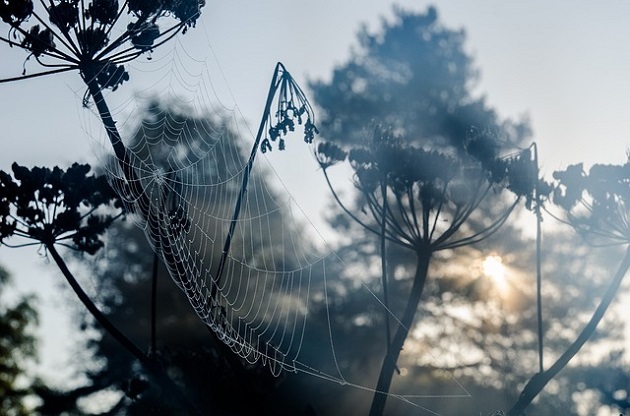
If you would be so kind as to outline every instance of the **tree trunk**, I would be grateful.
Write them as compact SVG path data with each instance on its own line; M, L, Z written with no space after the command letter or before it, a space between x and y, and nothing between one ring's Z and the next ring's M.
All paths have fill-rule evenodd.
M526 385L517 401L509 411L507 416L520 416L533 400L543 389L549 381L555 377L569 362L577 353L595 331L603 316L618 290L623 279L630 265L630 247L628 247L625 255L617 271L590 320L576 339L565 351L548 370L535 374Z
M391 384L399 356L414 320L427 278L429 265L431 256L431 252L421 252L417 254L417 266L411 291L404 313L393 338L390 345L389 352L384 358L372 403L369 416L381 416L383 413Z

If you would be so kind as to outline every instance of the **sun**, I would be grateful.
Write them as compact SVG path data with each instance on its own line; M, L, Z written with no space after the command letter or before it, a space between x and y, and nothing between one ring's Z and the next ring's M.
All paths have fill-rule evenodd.
M500 291L504 291L507 287L506 272L506 268L500 255L493 254L485 257L482 264L483 272L486 276L490 278Z

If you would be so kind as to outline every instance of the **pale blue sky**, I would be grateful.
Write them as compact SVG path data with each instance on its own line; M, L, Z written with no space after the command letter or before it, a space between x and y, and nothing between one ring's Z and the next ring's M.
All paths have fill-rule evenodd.
M377 29L380 16L389 14L394 3L413 10L424 10L428 4L436 4L442 22L452 28L464 28L467 33L467 45L481 74L478 90L503 117L529 114L545 172L549 174L572 163L622 163L630 142L630 81L630 49L627 44L630 39L630 2L616 0L588 1L420 1L311 0L293 1L210 0L203 12L202 23L180 38L190 53L220 67L225 76L225 81L215 72L217 88L226 93L228 87L246 119L256 126L276 61L282 61L305 88L307 79L327 77L335 64L346 60L361 22ZM0 110L3 136L0 157L0 169L8 170L12 161L27 165L67 165L75 161L94 162L92 149L79 121L87 116L80 101L85 89L76 73L0 85ZM0 251L0 263L9 269L23 290L36 290L45 308L63 309L58 293L51 289L61 277L30 249L10 250L3 247ZM62 324L62 317L52 314L42 317L46 335L44 365L61 369L64 358L53 345L68 345L66 330L53 328ZM2 45L0 76L20 75L24 55ZM291 182L291 173L308 166L300 162L287 165L277 167L281 175L287 175L287 186L299 201L308 199L308 188ZM136 72L134 81L115 93L120 101L142 85L141 72ZM137 68L150 68L150 62ZM30 61L27 68L36 68Z

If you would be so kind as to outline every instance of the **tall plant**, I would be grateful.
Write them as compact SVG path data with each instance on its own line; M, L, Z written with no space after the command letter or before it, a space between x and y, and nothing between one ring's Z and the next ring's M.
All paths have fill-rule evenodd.
M452 147L432 148L410 145L386 128L376 125L365 142L346 151L331 142L320 142L316 149L316 155L335 201L350 218L381 239L381 256L384 262L385 244L393 244L412 251L416 258L415 272L411 279L412 284L402 316L395 316L387 307L388 280L383 266L383 289L387 328L387 353L383 360L370 412L371 416L382 415L400 353L411 329L428 278L430 263L435 253L477 243L495 233L507 219L521 197L531 198L537 172L532 170L531 152L525 151L507 159L497 158L497 143L488 135L469 136L464 152ZM363 205L362 209L355 211L342 201L330 179L328 172L331 166L344 161L349 163L354 173L354 185L359 190ZM469 222L481 205L503 187L511 189L518 197L481 228L471 228ZM393 331L389 329L389 322L393 322Z
M10 27L8 37L0 36L0 40L11 47L21 48L29 54L27 58L36 60L45 70L29 74L25 69L21 76L0 80L0 82L8 82L75 70L79 71L88 89L83 103L87 103L90 97L95 104L119 163L136 196L143 199L141 190L133 188L139 183L129 161L131 157L122 140L102 93L106 89L115 90L130 78L124 64L152 51L178 34L194 26L205 4L205 0L160 0L154 1L126 0L120 5L118 0L55 0L35 2L31 0L7 0L0 3L0 18Z
M563 220L572 226L586 241L595 246L626 245L626 252L590 319L575 339L553 364L546 369L542 369L531 378L522 391L519 398L509 411L508 416L520 416L533 400L544 388L570 361L574 357L593 334L619 289L620 285L630 266L630 161L622 165L611 165L595 164L586 172L582 164L571 165L563 171L554 171L555 186L553 196L553 202L563 209L565 216Z
M81 302L95 319L114 339L140 362L161 386L166 394L170 394L183 405L190 414L201 414L198 410L183 394L157 361L148 356L114 325L89 297L68 267L55 246L60 245L88 254L94 254L104 245L101 238L111 223L124 214L120 198L109 185L105 176L88 175L91 169L89 165L74 164L65 171L57 167L52 169L39 167L29 169L14 163L12 167L13 175L0 170L0 246L17 247L6 242L12 238L20 238L26 242L16 246L41 245L52 258Z

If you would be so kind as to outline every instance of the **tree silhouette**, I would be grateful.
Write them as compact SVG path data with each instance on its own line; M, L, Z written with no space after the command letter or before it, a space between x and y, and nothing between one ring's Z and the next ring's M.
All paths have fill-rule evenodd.
M465 50L466 32L445 27L440 21L436 8L429 6L424 13L395 8L391 19L383 19L380 29L373 33L364 28L358 34L358 44L347 61L335 68L329 81L311 81L310 86L318 111L318 124L323 137L340 145L362 143L368 124L372 121L388 126L394 133L405 137L408 142L434 146L449 145L462 150L472 128L479 133L492 132L515 144L523 143L531 134L527 121L501 120L493 109L488 107L483 97L475 97L473 93L479 74L470 55ZM493 149L478 149L483 152Z
M380 258L392 254L397 244L414 252L432 253L476 242L493 233L503 222L513 203L486 193L487 188L507 186L516 194L526 198L527 207L534 207L534 188L537 178L534 154L528 150L507 160L500 160L499 156L523 142L530 133L526 122L503 121L480 99L471 94L477 75L472 60L464 50L465 33L445 28L439 21L436 9L430 6L425 13L414 13L395 8L392 20L383 20L380 32L371 33L364 29L359 33L359 46L348 61L335 69L330 81L310 83L315 101L321 109L319 126L323 137L330 142L320 144L317 152L324 171L347 155L355 175L355 184L359 191L355 207L341 201L333 189L333 195L346 213L366 229L381 237ZM413 298L402 316L409 317L415 312L424 285L421 268L416 263L415 285L411 290ZM388 369L383 371L376 398L381 402L373 407L373 415L382 412L387 384L384 374L391 376L394 367L389 359ZM388 305L387 263L383 260L383 302ZM388 131L370 128L375 122L382 124ZM388 341L388 352L402 346ZM390 338L399 341L410 328ZM385 136L395 139L378 141ZM489 218L491 225L483 223Z
M172 278L162 266L153 277L151 271L156 268L155 260L142 229L126 222L119 222L108 229L108 253L95 258L79 254L73 259L89 270L97 286L101 308L108 319L138 346L151 345L149 354L171 372L177 374L177 380L198 407L227 414L257 414L264 411L275 414L300 414L303 403L296 399L293 406L288 400L278 401L275 387L284 381L283 377L274 378L262 365L248 363L241 359L216 337L209 336L209 329L195 314L188 299L178 290L173 292ZM222 188L220 198L199 196L197 184L224 183L241 172L248 159L242 142L230 121L219 114L194 115L189 107L180 103L149 100L138 127L128 141L128 147L134 156L134 167L139 171L177 172L167 177L166 186L171 190L168 203L154 207L157 215L168 216L190 204L194 205L194 210L208 212L231 211L240 193L238 186ZM147 378L146 371L129 371L134 358L122 351L118 342L107 336L97 336L87 344L96 361L104 364L102 368L85 370L93 390L85 386L64 393L70 409L82 396L108 389L126 393L128 380ZM275 206L276 194L265 187L266 170L260 169L251 179L244 202L252 216L264 215L270 221L269 235L261 235L258 229L245 231L251 238L244 242L239 234L232 242L236 251L247 250L262 259L281 247L287 214L283 207L266 212L263 206ZM159 398L160 392L151 382L145 391L133 398L123 395L115 408L132 414L171 409L174 405ZM140 178L143 188L153 195L163 195L162 187L146 175ZM220 244L208 250L210 258L205 259L206 264L214 264L213 271L222 254ZM298 267L298 254L284 253L281 264L288 268ZM214 222L207 219L202 226L205 233L213 234L214 227L225 227L220 221ZM104 329L88 318L81 326L102 333ZM237 390L251 399L235 403L230 392ZM150 295L152 287L156 287L155 305ZM103 167L118 163L113 156ZM280 135L269 143L279 143L285 136ZM242 232L249 227L242 222L238 228ZM197 155L203 155L203 163L198 163ZM151 283L156 276L159 284ZM305 240L301 246L310 246ZM155 323L155 330L148 328Z
M15 304L0 306L0 413L9 416L25 416L30 414L24 402L24 398L32 393L30 387L21 387L16 383L19 377L25 374L24 365L26 361L36 357L36 341L31 331L33 326L37 324L38 314L33 305L35 298L26 296L20 298ZM0 297L2 297L5 288L10 282L9 274L0 267Z

